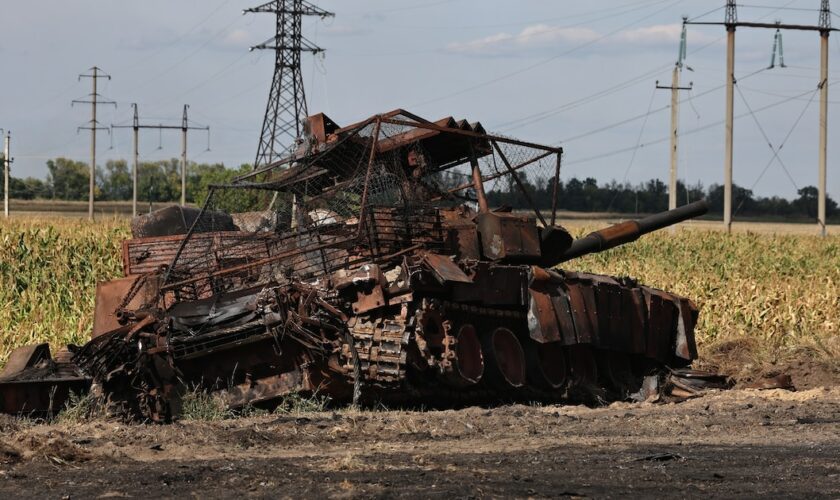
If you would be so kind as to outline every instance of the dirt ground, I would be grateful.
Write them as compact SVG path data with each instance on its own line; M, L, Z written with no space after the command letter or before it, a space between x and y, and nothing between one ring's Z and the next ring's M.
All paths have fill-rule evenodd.
M0 498L188 497L442 497L738 497L840 498L840 387L807 389L799 392L742 390L715 392L679 404L617 403L599 409L576 406L509 406L426 412L341 410L336 412L269 415L212 422L188 421L167 426L123 424L104 420L73 424L34 425L10 419L0 422Z

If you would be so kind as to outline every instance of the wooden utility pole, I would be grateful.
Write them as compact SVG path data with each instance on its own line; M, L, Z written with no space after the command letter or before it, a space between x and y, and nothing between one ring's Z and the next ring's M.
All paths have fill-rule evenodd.
M188 105L184 105L182 121L180 126L169 126L160 124L154 125L141 125L139 117L138 104L132 103L133 113L132 125L112 125L111 128L131 128L133 131L133 150L134 162L132 176L133 189L132 200L132 213L135 217L138 213L137 204L139 161L139 133L140 129L156 129L160 131L166 129L182 131L181 172L181 194L180 203L185 206L186 180L187 144L187 132L190 130L204 130L209 132L209 126L190 126L188 121L187 114ZM209 147L209 134L208 136L208 149Z
M671 86L660 86L657 80L655 88L671 90L671 124L670 157L669 200L669 210L674 210L677 206L678 152L679 126L679 96L680 90L691 90L693 86L685 87L680 87L680 78L686 52L686 26L687 18L684 17L679 54L678 59L673 70Z
M12 161L10 155L10 131L6 131L4 142L4 212L5 218L9 218L10 181L10 165Z
M83 78L91 78L93 87L92 93L88 96L89 100L74 100L71 104L91 104L92 117L88 125L79 127L79 130L86 129L91 131L91 159L89 179L89 189L88 218L93 221L94 215L95 174L96 164L96 138L97 130L109 130L100 126L97 120L97 104L114 105L116 108L116 102L107 100L102 100L97 90L98 86L98 80L101 78L111 79L111 76L104 73L99 67L94 66L89 73L79 75L79 81Z
M820 102L819 190L818 213L818 224L822 235L826 234L825 221L826 189L827 135L828 73L828 38L831 31L838 31L831 27L830 18L831 14L829 0L821 0L819 25L800 25L784 24L779 22L773 23L741 22L737 21L736 0L727 0L725 22L688 22L684 24L705 25L722 25L726 27L727 33L726 103L726 119L724 173L724 224L727 230L731 232L732 214L732 169L733 147L734 91L735 80L734 69L735 31L737 27L762 28L780 30L819 31L821 39L821 77L819 87L821 91Z

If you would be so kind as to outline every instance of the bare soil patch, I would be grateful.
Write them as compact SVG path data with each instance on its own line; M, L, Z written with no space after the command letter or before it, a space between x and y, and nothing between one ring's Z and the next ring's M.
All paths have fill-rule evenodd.
M260 416L215 422L187 421L168 426L130 425L101 420L73 425L32 425L9 419L0 424L0 496L5 497L221 497L444 497L675 497L774 497L785 496L838 498L840 489L840 388L813 388L799 392L740 390L714 393L678 404L620 403L596 409L579 406L510 406L441 411L343 411Z

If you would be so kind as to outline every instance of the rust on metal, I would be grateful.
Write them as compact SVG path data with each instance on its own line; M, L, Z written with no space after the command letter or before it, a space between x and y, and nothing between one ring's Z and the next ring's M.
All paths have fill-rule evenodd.
M44 403L39 383L62 383L61 394L94 380L111 404L130 417L161 422L177 419L186 388L214 394L232 408L275 405L290 394L321 394L337 402L388 402L439 406L506 401L569 401L594 392L600 400L619 400L641 392L644 375L686 367L697 356L694 338L698 309L689 299L644 286L630 279L582 273L554 267L573 258L633 241L642 235L705 212L704 202L614 226L575 241L566 229L556 225L556 199L548 221L531 201L524 179L555 179L555 194L562 149L489 134L480 123L448 117L432 122L401 109L342 127L322 114L310 117L307 133L288 157L211 189L202 209L169 208L132 221L132 238L122 244L124 277L98 285L92 339L68 359L52 360L41 346L15 355L0 386L5 411L54 410L55 401ZM489 180L509 180L533 216L490 205ZM56 376L73 370L77 378Z

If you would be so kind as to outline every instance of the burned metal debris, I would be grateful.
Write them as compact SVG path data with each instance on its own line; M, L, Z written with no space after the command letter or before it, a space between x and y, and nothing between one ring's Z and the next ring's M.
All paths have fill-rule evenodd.
M142 419L168 421L177 417L184 390L212 391L232 408L271 403L291 393L327 395L336 401L381 401L434 406L516 400L560 401L586 392L602 399L623 399L639 391L645 376L688 365L697 355L693 332L699 311L691 300L623 278L575 272L558 265L584 255L630 242L644 234L707 212L704 202L607 228L575 241L556 221L556 206L546 213L531 205L532 216L490 206L484 186L499 181L518 186L524 202L531 200L522 175L558 182L562 150L489 134L479 124L448 118L432 123L401 109L341 128L322 114L309 117L306 136L287 158L212 189L201 211L173 208L133 221L133 238L123 243L124 278L99 285L92 341L77 351L72 361L97 383L117 411Z
M90 378L85 376L71 360L72 354L68 349L61 349L53 359L48 344L37 344L24 346L14 350L0 375L0 413L23 414L37 417L48 416L58 412L63 408L71 393L81 394L87 392L91 384Z

